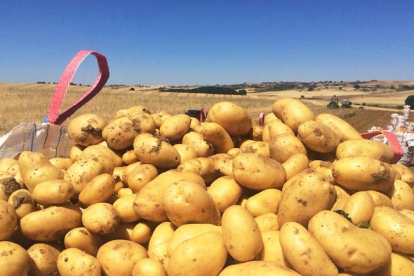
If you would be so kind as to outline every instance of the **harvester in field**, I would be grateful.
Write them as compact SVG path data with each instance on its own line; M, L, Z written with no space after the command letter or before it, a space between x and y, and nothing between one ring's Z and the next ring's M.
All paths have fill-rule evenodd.
M334 95L331 99L331 101L327 104L327 108L332 108L336 109L339 108L339 103L338 105L339 99Z

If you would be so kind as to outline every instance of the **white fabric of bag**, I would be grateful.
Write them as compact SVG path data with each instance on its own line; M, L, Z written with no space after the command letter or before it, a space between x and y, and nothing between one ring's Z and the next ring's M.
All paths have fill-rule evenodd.
M43 123L24 123L15 127L8 133L0 138L0 159L7 158L14 158L24 151L30 151L41 152L49 158L62 157L69 157L69 152L71 148L75 143L68 137L67 129L62 126Z

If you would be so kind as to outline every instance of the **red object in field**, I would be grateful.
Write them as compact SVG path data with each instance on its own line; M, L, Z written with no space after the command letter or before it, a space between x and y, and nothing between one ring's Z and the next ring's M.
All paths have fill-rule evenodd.
M105 56L97 52L88 50L80 50L69 63L65 69L57 85L44 121L46 123L60 125L77 110L96 95L104 86L109 77L109 67ZM78 68L85 58L90 54L94 55L97 59L99 70L99 74L95 81L85 93L74 103L66 110L59 115L63 100L70 84Z
M260 126L264 126L264 119L265 115L262 111L259 115L258 119L259 123Z
M204 122L206 120L208 113L208 109L204 107L199 110L188 110L184 113L187 115L191 117L193 117L197 119L201 122Z
M388 141L388 145L390 146L394 153L394 158L393 162L394 164L398 162L404 154L404 152L401 146L394 133L386 131L372 131L374 132L364 133L360 135L365 139L368 139L378 135L382 134L386 137Z

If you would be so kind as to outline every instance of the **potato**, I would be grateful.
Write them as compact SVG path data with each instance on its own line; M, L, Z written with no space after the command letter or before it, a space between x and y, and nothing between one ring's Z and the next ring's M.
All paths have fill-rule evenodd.
M33 212L23 217L20 222L21 229L24 236L35 241L56 241L64 237L67 232L72 229L80 226L82 213L79 208L69 203L61 205L49 207L45 209Z
M263 261L268 261L273 262L283 267L291 268L291 266L287 260L285 255L283 253L282 248L280 242L280 231L268 231L264 233L262 231L263 243L263 248L259 254L258 260Z
M283 225L280 231L280 244L284 255L295 271L296 271L302 275L306 276L317 275L315 276L324 275L338 275L338 270L329 258L322 247L314 237L301 225L295 222L288 222Z
M264 142L260 141L256 141L256 142L250 144L242 148L241 149L240 153L257 153L262 155L266 157L270 157L269 144L269 143Z
M88 146L97 144L103 141L102 132L104 128L107 124L106 120L102 117L98 115L94 114L83 114L71 120L68 126L68 134L71 140L72 140L77 144L84 146Z
M227 153L230 149L234 148L234 145L232 140L230 136L226 131L220 124L214 123L205 123L203 126L202 132L201 132L203 139L212 145L214 149L214 152L219 153Z
M0 160L0 172L8 172L8 170L12 168L14 165L18 164L17 160L16 160L12 158L4 158Z
M271 231L277 231L279 230L279 226L277 218L277 215L274 213L266 213L259 216L255 217L255 220L262 234L262 236L264 232Z
M201 133L193 132L189 132L183 136L182 143L191 147L197 152L197 156L200 157L207 157L213 155L214 150L212 145L203 139L203 135Z
M153 260L149 258L145 258L140 260L135 264L133 271L132 276L143 276L147 275L158 276L167 276L166 272L162 264L161 264L157 261Z
M157 113L151 115L155 123L157 128L160 128L163 122L168 119L168 118L172 116L172 115L165 111L161 111Z
M307 151L305 147L301 141L295 136L288 134L280 135L275 137L270 141L269 146L270 157L275 160L281 163L285 162L295 154L302 154L307 155Z
M404 215L400 213L396 210L389 207L384 206L380 206L374 208L374 213L371 218L370 223L371 229L387 239L392 248L393 251L406 254L414 254L414 222Z
M203 157L199 157L199 158L189 160L185 162L178 166L177 170L179 171L186 172L190 172L195 173L201 176L204 180L204 181L207 185L210 184L214 181L221 176L221 174L215 170L215 163L212 159Z
M298 100L294 99L281 99L274 102L272 106L272 110L275 115L280 119L296 133L300 124L310 120L314 120L315 117L312 111L308 107Z
M172 254L169 261L167 271L169 276L182 275L204 275L208 276L213 275L218 275L225 265L227 257L227 251L221 233L215 232L208 232L182 242Z
M236 182L232 176L223 176L214 181L207 189L207 193L211 196L218 210L222 213L229 207L236 204L240 197L242 193L242 187Z
M218 154L208 157L214 161L214 170L222 174L223 175L229 176L233 176L233 161L234 157L228 154Z
M14 177L5 177L7 178L0 179L0 199L3 200L7 201L12 193L22 188L22 186L18 183Z
M401 180L405 182L411 186L409 187L414 187L414 173L413 173L405 166L401 164L392 164L391 167L398 172L401 176Z
M314 171L323 175L328 178L329 182L333 184L335 184L332 174L332 170L333 164L330 162L323 161L319 160L314 160L309 163L309 168L313 169Z
M410 276L414 276L414 268L412 259L408 256L406 255L393 252L391 255L391 261L386 265L380 269L370 274L370 275L375 276L395 276L399 275Z
M269 188L281 188L286 179L286 173L282 165L278 162L274 160L255 153L241 153L234 158L233 163L233 172L235 180L241 185L248 188L256 190L263 190Z
M325 177L317 173L309 173L311 174L304 175L300 177L287 187L282 193L277 214L279 226L283 226L286 222L297 222L305 227L307 227L309 220L317 213L323 210L330 210L333 206L336 200L336 191L332 184L329 183Z
M310 220L308 230L313 237L321 244L327 254L337 267L349 272L358 273L362 274L371 272L390 262L391 250L391 246L385 238L371 230L359 228L355 226L345 218L335 212L329 211L321 211Z
M127 179L127 184L130 189L135 193L139 192L144 186L158 176L158 171L156 167L150 164L141 164L133 169L129 174L128 178Z
M73 163L71 159L69 158L52 158L48 160L50 161L49 162L56 167L60 169L67 170Z
M82 205L87 207L100 202L104 202L109 199L114 191L115 187L115 183L111 175L107 173L102 174L98 175L91 179L85 186L79 195L79 200L82 204Z
M282 190L282 192L286 190L287 188L288 187L298 179L302 177L304 175L311 174L309 173L314 173L314 170L309 168L301 172L294 176L290 179L286 181L283 185Z
M138 222L134 227L131 234L131 240L142 245L146 244L150 241L154 226L151 223L147 222Z
M17 225L18 219L18 217L13 207L6 201L0 199L0 241L6 240L10 238L13 234Z
M127 116L131 114L138 113L146 113L150 114L151 113L147 107L140 105L136 106L133 106L127 109L122 109L117 111L116 114L113 119L115 118L119 118L125 116Z
M126 195L121 197L114 202L113 206L119 215L120 217L121 222L134 222L139 220L140 218L135 212L133 208L133 204L136 197L136 194L129 194L131 195Z
M114 231L106 234L100 234L98 235L102 237L103 243L105 243L112 240L125 240L132 241L132 235L133 229L136 225L136 223L126 223L120 222Z
M150 258L161 263L164 267L164 268L168 267L169 257L167 253L168 246L174 234L176 227L170 222L163 222L155 228L148 245L148 254Z
M233 157L237 156L240 152L240 148L234 148L230 150L229 150L227 154L228 154Z
M64 240L64 244L66 248L76 248L81 250L85 252L90 255L95 256L99 247L102 245L102 240L100 236L96 234L91 232L84 227L79 227L71 230L66 234Z
M246 202L244 207L253 217L257 217L264 214L269 213L276 213L282 196L282 191L275 189L267 189L260 192L250 197Z
M337 147L336 151L336 155L337 159L340 159L348 157L359 156L365 156L388 163L392 162L394 158L394 154L391 148L383 143L378 141L371 140L367 140L363 139L364 140L348 140L342 143Z
M133 270L136 263L140 260L148 257L147 253L144 247L138 244L131 241L121 240L114 240L106 243L100 247L97 254L97 258L102 267L103 272L107 275L120 276L128 275L132 275Z
M58 257L61 252L58 247L51 244L40 243L36 243L26 250L29 255L31 260L30 261L31 266L30 271L31 275L35 276L58 275L57 261Z
M391 188L394 182L395 177L392 170L389 166L382 162L369 157L361 156L355 157L347 157L336 161L333 165L332 174L335 181L337 183L344 188L356 191L373 190L381 192L385 192Z
M263 129L262 140L265 142L270 142L274 137L282 135L290 135L295 136L295 135L291 128L282 122L278 120L272 120L272 121L266 124Z
M0 241L0 256L2 256L0 259L1 276L24 276L29 274L30 268L30 257L28 253L19 245L12 242L4 241Z
M252 130L252 136L253 140L257 141L261 141L263 140L262 138L263 130L263 126L259 125L253 125Z
M265 125L274 120L280 121L275 115L273 112L269 112L271 113L267 113L264 118L264 125Z
M82 217L82 222L85 227L90 231L94 233L101 234L107 234L115 231L115 230L119 224L121 219L118 213L114 207L110 204L106 203L95 203L84 210Z
M342 210L344 205L349 198L350 198L350 194L342 188L340 186L334 185L334 187L337 193L337 197L336 201L334 205L331 209L332 211L341 210Z
M408 218L412 220L414 223L414 211L412 210L403 209L398 211L400 212L400 213L404 215ZM390 207L389 205L388 207ZM392 206L391 208L393 208Z
M90 181L99 175L104 174L109 174L112 178L112 174L114 169L113 164L109 159L102 157L95 157L91 159L82 159L77 161L68 169L64 179L72 184L74 188L74 192L73 196L78 197L81 192L87 185Z
M101 274L101 266L96 258L76 248L70 248L61 252L58 257L57 262L57 267L61 276L83 275L100 276Z
M220 102L214 104L210 109L207 118L209 122L217 123L223 127L229 135L234 136L239 136L243 135L248 134L252 127L252 120L245 109L241 107L236 104L229 102Z
M328 127L316 121L310 120L300 124L298 128L298 135L303 144L310 149L319 153L329 153L335 151L338 146L340 142L339 138L335 132Z
M40 153L27 151L23 151L20 155L18 161L19 166L21 175L25 184L29 191L33 191L34 187L38 184L45 181L55 179L63 179L63 172L59 169L52 165L48 160L44 154Z
M267 275L288 276L299 276L301 275L292 270L288 268L279 265L271 261L252 261L243 263L227 266L218 276L239 276L262 275Z
M387 192L387 195L391 198L392 204L396 210L406 209L410 210L414 210L414 195L412 190L410 186L405 182L401 180L395 180L393 187Z
M197 183L203 187L205 187L204 180L198 175L194 173L188 172L181 172L170 170L161 174L154 179L142 188L138 194L134 202L134 210L141 218L157 222L162 222L168 219L164 209L162 205L162 199L164 190L170 185L185 180L191 181Z
M194 149L190 146L182 144L176 144L172 146L177 150L181 158L181 164L185 162L186 161L197 158L198 156L196 150Z
M299 173L305 170L309 167L309 161L308 157L304 154L300 153L292 155L288 160L286 160L282 165L286 172L286 180L288 180Z
M357 225L364 222L368 222L371 218L374 211L374 202L371 196L368 192L362 191L363 192L358 192L350 196L350 197L345 203L343 207L343 211L347 213L352 220L353 225Z
M259 228L252 215L242 207L237 205L235 205L228 208L224 213L222 219L222 230L224 242L228 252L235 260L245 262L245 261L254 260L262 249L263 245L263 242Z
M151 115L147 113L137 112L139 113L134 113L127 116L118 118L110 121L104 129L103 128L102 135L103 137L108 144L108 147L115 150L120 150L125 149L131 146L134 142L136 136L141 133L148 133L152 134L155 132L156 126L154 121Z
M200 127L200 120L194 117L190 117L191 122L190 123L190 128L191 130L195 130L199 125Z
M137 162L132 164L131 164L125 167L123 167L122 173L120 178L124 183L128 184L130 174L131 175L132 175L132 171L136 169L137 168L143 164L141 162Z
M181 181L172 184L165 189L162 196L162 206L168 218L174 225L179 226L190 222L201 223L209 223L219 225L221 216L219 211L216 207L212 197L207 192L203 187L196 183L188 181Z
M139 160L136 155L134 151L135 150L127 150L122 156L122 160L125 164L129 165L138 162Z
M20 219L27 215L28 214L37 210L37 205L29 191L25 189L21 189L16 191L9 197L8 203L14 208L19 219Z
M135 153L142 163L147 164L151 164L158 168L169 169L177 167L181 163L181 158L179 154L175 148L170 144L155 137L150 137L146 138L136 139L133 144Z
M374 207L381 206L387 206L393 208L394 208L393 201L392 203L391 199L382 193L376 191L370 190L366 191L371 195L372 198L374 203Z
M328 127L332 130L338 135L341 142L349 140L356 140L358 139L363 140L363 139L357 130L355 130L352 126L342 119L332 114L324 113L317 115L315 119L318 122L323 124Z
M129 188L123 188L119 189L119 190L117 194L118 198L120 198L128 195L132 195L135 193Z
M85 148L81 154L78 159L90 159L96 157L103 157L108 159L112 161L115 167L118 167L123 165L123 161L120 153L117 154L117 153L113 151L109 148L105 146L99 145L95 145Z
M181 140L184 135L189 131L190 127L191 120L189 116L184 114L178 114L172 116L167 119L161 124L160 131L160 135L165 138L171 141L176 141Z
M70 182L60 179L55 180L51 180L39 183L33 190L32 195L33 199L39 204L47 206L49 205L62 204L69 201L72 196L74 192L73 186Z

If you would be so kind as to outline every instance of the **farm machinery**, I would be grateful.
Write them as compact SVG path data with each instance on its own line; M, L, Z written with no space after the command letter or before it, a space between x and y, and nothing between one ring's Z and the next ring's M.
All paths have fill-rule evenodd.
M339 104L339 99L335 96L334 95L331 99L331 101L327 104L327 108L331 108L336 109L340 107ZM351 108L353 103L346 99L342 99L344 100L341 100L341 108Z

